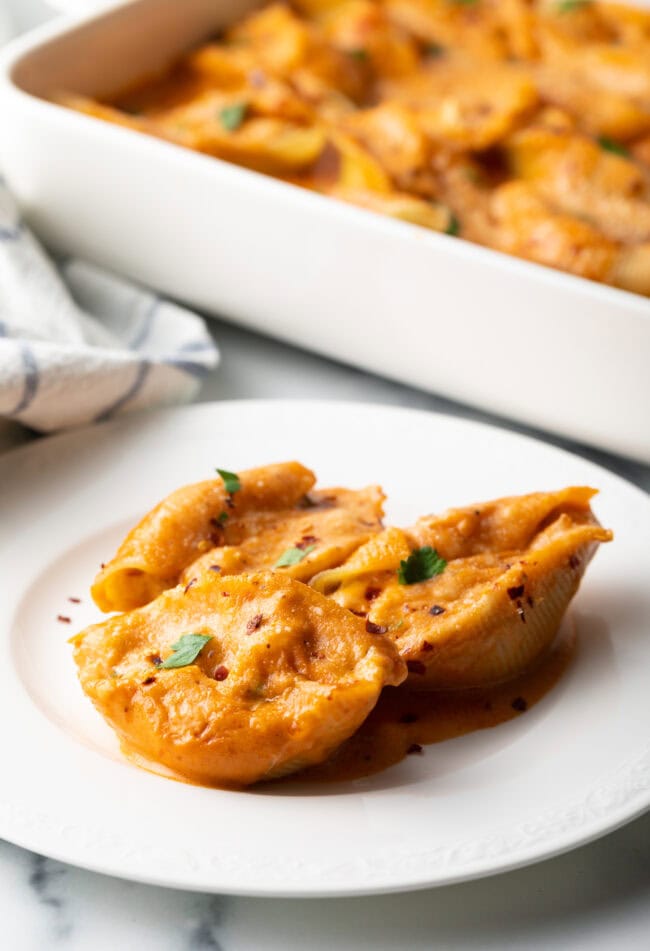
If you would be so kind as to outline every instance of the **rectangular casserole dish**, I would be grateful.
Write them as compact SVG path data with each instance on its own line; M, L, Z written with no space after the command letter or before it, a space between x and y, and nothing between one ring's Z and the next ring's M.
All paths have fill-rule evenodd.
M99 14L58 20L8 46L0 59L0 99L5 126L0 137L0 164L30 223L55 249L87 258L235 322L400 381L536 426L650 463L650 300L510 257L460 240L358 209L247 170L62 108L43 98L58 90L105 97L158 69L260 3L250 0L132 0Z

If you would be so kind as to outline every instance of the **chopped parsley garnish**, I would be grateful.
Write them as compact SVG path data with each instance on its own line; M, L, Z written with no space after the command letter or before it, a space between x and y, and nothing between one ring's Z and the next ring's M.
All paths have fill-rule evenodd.
M216 470L223 480L226 491L229 495L233 495L240 490L241 486L240 480L237 474L218 468ZM223 521L222 516L218 518Z
M445 54L445 47L435 42L430 42L425 46L424 51L425 55L431 58L437 58Z
M242 124L246 116L248 107L246 103L233 103L222 108L219 113L219 119L223 128L229 131L236 131Z
M154 665L160 669L167 669L184 667L193 663L207 642L211 639L211 635L204 635L194 633L181 636L177 642L172 645L173 653L163 661Z
M349 56L356 60L360 62L364 62L368 60L368 51L362 48L358 48L356 49L352 49L347 51Z
M456 215L452 213L450 216L449 222L445 230L445 234L451 236L458 236L460 229L460 222Z
M400 584L407 585L413 584L427 580L443 572L447 563L438 553L435 549L428 545L413 551L407 559L400 562L400 567L398 571L398 579Z
M461 6L470 6L476 4L479 0L450 0L453 4Z
M629 151L625 146L620 143L605 136L600 136L597 141L600 147L604 150L622 157L629 157Z
M228 512L222 511L216 520L219 524L223 524L228 520L229 516Z
M286 567L295 565L302 561L305 556L315 549L316 545L310 545L303 549L296 547L292 547L285 550L275 564L274 567Z
M557 12L560 14L564 14L573 12L591 4L591 0L561 0L557 4Z

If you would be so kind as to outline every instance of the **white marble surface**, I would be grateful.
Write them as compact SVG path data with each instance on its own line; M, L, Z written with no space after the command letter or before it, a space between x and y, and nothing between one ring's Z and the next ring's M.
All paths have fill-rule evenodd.
M597 842L536 866L476 882L406 895L330 901L291 901L239 899L179 892L134 884L78 870L0 841L0 948L7 951L79 951L219 949L223 951L290 951L342 949L472 951L496 949L602 951L650 948L650 819L648 815ZM321 397L375 401L426 408L489 419L448 402L347 368L216 322L213 329L223 351L223 366L205 384L201 399L256 397ZM616 471L650 491L650 468L552 439ZM16 29L27 29L48 15L43 0L0 0L0 16L7 8ZM0 424L0 450L29 437L18 428Z

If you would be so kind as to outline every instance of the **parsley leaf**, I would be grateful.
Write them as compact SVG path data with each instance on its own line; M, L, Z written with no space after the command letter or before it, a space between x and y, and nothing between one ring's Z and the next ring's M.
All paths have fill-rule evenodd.
M160 669L167 669L184 667L193 663L207 642L211 639L211 635L204 635L194 633L181 636L177 642L171 645L174 652L162 662L155 665Z
M600 147L604 150L623 157L628 157L630 153L626 147L620 143L605 136L600 136L597 141Z
M561 0L557 4L557 12L560 14L564 14L573 12L591 4L591 0Z
M448 225L444 233L450 236L458 236L460 229L460 222L456 215L451 213Z
M219 113L219 119L223 128L229 131L236 131L242 124L246 116L248 107L246 103L233 103L223 107Z
M228 494L232 495L240 490L241 484L238 475L229 471L217 468L216 470L223 480L226 491Z
M473 5L478 1L476 0L452 0L452 1L455 5L464 6L462 5L467 6Z
M230 514L226 513L228 512L222 511L216 520L218 523L223 525L228 519Z
M285 550L275 564L274 567L286 567L295 565L302 561L305 556L315 549L316 545L309 545L303 549L295 547L289 548Z
M408 585L427 580L443 572L447 563L438 553L435 549L428 545L413 551L408 559L400 561L400 567L398 571L399 584Z
M356 60L360 62L364 62L368 60L368 53L366 49L360 48L352 49L347 51L349 56Z
M424 48L424 54L431 58L437 58L445 54L445 47L435 42L429 42Z

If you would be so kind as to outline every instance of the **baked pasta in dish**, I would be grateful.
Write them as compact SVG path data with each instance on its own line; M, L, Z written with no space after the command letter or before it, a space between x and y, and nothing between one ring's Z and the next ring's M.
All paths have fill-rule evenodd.
M650 12L618 4L583 0L297 0L265 6L190 53L168 71L108 103L65 94L54 97L72 108L392 217L627 290L650 296Z
M547 664L564 614L599 543L613 538L597 521L589 506L595 490L583 487L500 499L421 518L408 529L382 526L382 489L314 489L315 474L295 461L235 473L220 469L216 478L175 490L139 522L95 580L93 596L102 609L125 611L89 628L72 638L82 687L117 734L125 752L138 762L178 778L211 785L241 786L311 768L320 776L354 775L382 768L429 742L492 725L523 711L551 687L562 668L557 656Z

